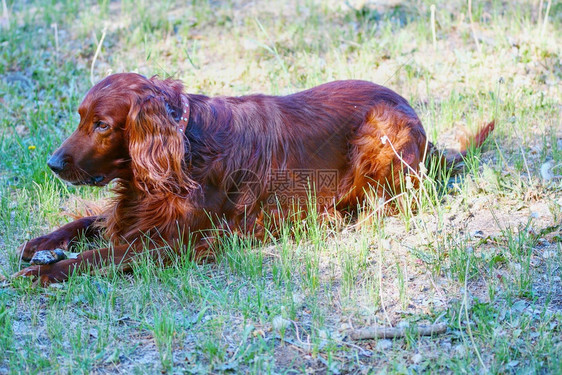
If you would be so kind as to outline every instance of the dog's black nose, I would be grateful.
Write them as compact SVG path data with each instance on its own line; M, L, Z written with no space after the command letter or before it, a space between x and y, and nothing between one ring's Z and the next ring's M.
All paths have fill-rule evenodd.
M66 158L62 156L57 154L53 154L49 159L47 162L47 164L52 171L56 173L59 173L64 170L64 169L68 163L67 164Z

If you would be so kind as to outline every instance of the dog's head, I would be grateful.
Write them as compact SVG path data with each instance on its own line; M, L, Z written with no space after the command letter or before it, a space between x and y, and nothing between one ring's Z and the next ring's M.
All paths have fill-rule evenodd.
M132 182L138 189L148 192L152 190L178 192L194 186L193 182L187 175L184 163L185 157L185 137L178 127L178 121L182 112L182 84L174 79L160 80L154 77L149 79L135 73L123 73L108 76L89 90L79 108L80 122L76 130L53 154L48 161L49 167L61 178L73 184L103 186L115 179L119 179Z

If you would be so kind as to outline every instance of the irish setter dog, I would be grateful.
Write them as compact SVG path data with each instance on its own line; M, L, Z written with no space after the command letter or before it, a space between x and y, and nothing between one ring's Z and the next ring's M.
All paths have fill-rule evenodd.
M258 235L269 217L274 221L284 217L299 203L301 208L310 207L310 201L322 212L351 209L361 203L368 193L388 198L400 191L402 175L412 175L429 157L438 157L449 163L462 159L462 152L448 161L429 144L419 118L406 100L388 88L365 81L352 80L332 82L288 96L253 95L240 97L210 97L186 93L181 82L170 79L146 78L133 72L108 76L89 90L79 108L80 122L77 129L51 156L47 164L59 177L75 185L103 186L115 180L115 196L109 208L98 217L85 217L70 223L51 233L29 241L19 249L22 260L30 260L36 251L68 247L80 235L89 236L105 235L111 242L111 247L85 251L77 257L52 264L28 266L17 274L37 278L42 285L66 280L70 274L101 268L113 263L123 268L130 267L135 256L142 252L161 258L171 250L197 258L208 253L213 238L219 230ZM471 138L474 146L480 146L494 127L493 121Z

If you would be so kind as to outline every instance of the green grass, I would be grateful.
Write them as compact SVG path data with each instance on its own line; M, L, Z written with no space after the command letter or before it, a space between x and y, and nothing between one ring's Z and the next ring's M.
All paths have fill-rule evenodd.
M442 2L436 6L437 51L433 48L429 1L402 1L394 5L354 7L338 1L214 2L198 0L187 2L40 0L22 2L6 0L7 14L0 12L0 273L7 278L0 288L0 373L183 373L299 373L309 371L325 373L411 373L562 373L562 322L562 181L542 179L539 168L550 161L555 175L562 175L561 78L562 46L556 36L561 34L562 5L553 1L546 30L541 36L537 1L473 1L473 18L483 54L477 52L464 1ZM360 78L389 86L413 103L431 140L454 147L445 135L461 125L471 130L495 117L498 127L482 150L472 150L465 160L466 173L453 179L429 166L420 190L407 189L396 215L384 217L376 210L380 202L372 200L353 223L347 217L338 226L320 220L314 211L304 221L279 227L279 236L264 244L230 234L221 241L216 264L195 264L179 258L167 269L142 256L128 275L115 269L71 277L67 283L44 289L33 287L30 280L8 278L24 265L14 255L18 245L71 220L67 213L84 212L87 202L110 198L110 190L68 186L49 173L45 159L77 127L77 107L89 86L93 57L105 32L104 40L92 71L95 82L111 72L131 71L181 78L189 92L213 95L286 94L335 79ZM344 335L351 326L423 324L447 322L447 334L421 338L413 330L389 343L377 340L353 341Z

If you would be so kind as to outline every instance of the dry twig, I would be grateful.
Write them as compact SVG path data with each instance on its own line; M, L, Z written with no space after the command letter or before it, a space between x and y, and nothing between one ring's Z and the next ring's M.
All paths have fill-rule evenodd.
M479 56L482 57L482 52L481 48L476 32L473 19L472 12L472 0L468 0L468 8L469 20L472 33L477 49Z
M430 8L431 12L431 24L432 34L433 46L434 50L437 50L436 41L436 36L435 17L435 12L436 8L434 4L432 4Z
M357 329L347 331L350 337L355 340L369 339L378 338L383 339L404 337L407 331L409 330L422 336L426 336L445 333L447 329L447 325L444 323L440 323L436 324L432 324L427 326L421 326L409 328L405 327L396 327L376 326Z
M95 84L94 77L94 68L96 60L101 50L106 33L107 28L105 27L104 27L101 38L98 44L91 64L90 75L90 80L92 85Z

